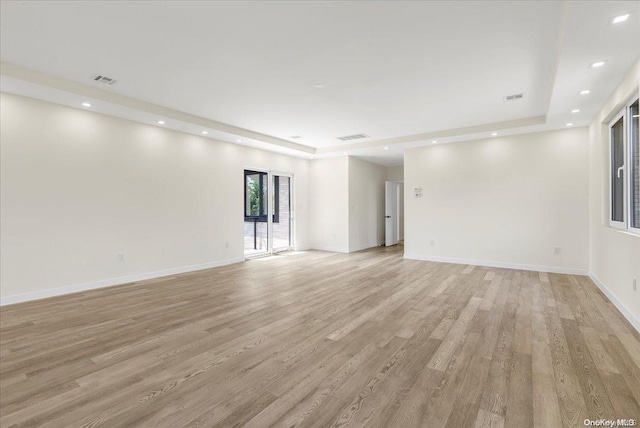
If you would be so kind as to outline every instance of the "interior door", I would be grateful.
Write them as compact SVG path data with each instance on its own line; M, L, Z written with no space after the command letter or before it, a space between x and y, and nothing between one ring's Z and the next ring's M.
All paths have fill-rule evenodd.
M386 181L385 184L385 245L390 246L398 244L399 234L399 199L398 182Z

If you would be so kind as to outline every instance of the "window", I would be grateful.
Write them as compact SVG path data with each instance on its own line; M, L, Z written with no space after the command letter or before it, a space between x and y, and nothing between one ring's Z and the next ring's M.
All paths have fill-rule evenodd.
M245 170L245 183L244 187L245 205L245 220L249 220L266 221L267 217L267 173L254 171Z
M630 144L629 143L631 164L630 175L630 187L631 191L630 200L630 227L636 229L640 229L640 149L639 128L640 123L639 100L638 99L629 107L630 124L630 128L629 132Z
M268 173L264 172L245 170L244 173L245 180L244 185L244 213L245 221L267 222L268 208L267 201L269 200L268 195ZM273 222L278 224L279 218L279 177L274 175L274 191L272 195L271 202L274 209Z
M610 155L611 161L610 175L611 183L611 222L618 227L624 227L624 147L624 115L621 115L610 127L610 145L611 151Z
M635 99L624 107L620 113L616 115L609 125L610 151L610 226L640 233L640 153L639 130L639 100Z

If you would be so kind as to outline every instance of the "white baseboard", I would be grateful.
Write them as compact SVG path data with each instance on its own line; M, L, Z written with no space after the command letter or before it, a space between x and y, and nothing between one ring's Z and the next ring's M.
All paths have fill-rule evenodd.
M349 249L348 248L334 247L318 246L314 246L310 249L314 250L331 252L342 253L349 253Z
M365 246L355 248L350 250L349 252L355 252L364 250L384 245L384 242L381 243L377 242L373 242L375 243L371 243L364 245Z
M640 331L640 319L636 318L619 300L593 273L589 273L589 277L616 307L622 314L639 333Z
M407 259L428 261L482 266L491 267L522 270L555 273L578 275L588 275L588 271L584 269L556 267L550 266L532 265L502 262L479 260L462 259L445 257L410 254L405 253L404 258Z
M33 292L18 295L8 296L0 298L0 306L4 306L19 303L46 298L112 286L150 279L173 275L200 270L218 267L245 261L244 257L237 258L211 262L207 263L152 272L102 280Z
M533 271L589 276L592 280L630 323L634 328L640 332L640 320L633 315L620 301L594 274L583 269L554 267L534 265L529 265L510 263L475 260L460 259L445 257L417 255L413 254L405 254L403 258L407 259L428 261L482 266Z

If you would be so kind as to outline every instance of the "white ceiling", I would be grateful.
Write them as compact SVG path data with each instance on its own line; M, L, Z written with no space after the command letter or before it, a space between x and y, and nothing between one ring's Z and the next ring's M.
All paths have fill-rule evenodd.
M485 134L494 124L501 134L560 128L569 120L577 126L587 125L623 76L640 57L640 2L631 2L301 2L1 2L1 61L8 63L264 135L265 147L283 151L279 138L317 149L319 155L340 155L345 151L384 164L401 164L403 147L430 143L433 137L440 143ZM17 76L3 77L1 89L47 99L31 81L28 92ZM133 112L119 111L117 102L102 112L153 123L153 117L139 117ZM116 86L106 86L89 80L97 72L118 79ZM335 137L356 133L367 133L371 138L347 144ZM635 10L627 22L611 26L611 17ZM504 102L504 95L525 92L522 101ZM237 136L216 134L214 122L209 129L219 139L235 141ZM600 69L589 69L589 63L603 59L608 62ZM178 129L198 133L199 125L190 130L182 123ZM579 90L593 89L589 96L578 96ZM60 103L73 105L77 99L67 97ZM570 114L572 108L581 108L581 114ZM309 157L314 149L297 153ZM542 120L524 126L532 117Z

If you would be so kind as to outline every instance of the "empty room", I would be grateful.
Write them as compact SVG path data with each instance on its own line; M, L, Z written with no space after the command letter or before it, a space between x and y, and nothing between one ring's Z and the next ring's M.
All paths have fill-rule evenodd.
M640 419L640 1L0 1L0 427L510 427L633 427Z

